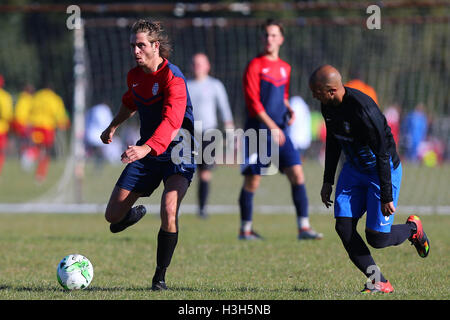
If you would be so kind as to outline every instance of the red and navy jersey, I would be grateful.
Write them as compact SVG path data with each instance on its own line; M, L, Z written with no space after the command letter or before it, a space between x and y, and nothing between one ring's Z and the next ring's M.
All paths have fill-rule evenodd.
M245 98L247 109L248 118L249 122L254 122L256 115L264 110L272 119L276 124L282 128L286 127L287 119L286 115L287 109L284 100L289 98L289 89L291 69L290 65L281 59L271 60L262 55L251 60L246 69L243 81Z
M140 67L136 67L130 70L127 76L127 83L128 89L122 98L122 102L125 106L134 111L138 111L140 119L140 140L135 144L138 145L148 144L151 148L150 156L161 156L165 159L169 156L172 148L179 141L173 141L181 128L186 129L193 137L193 110L186 83L186 79L178 67L170 63L168 60L164 59L163 65L157 71L150 73L145 73Z

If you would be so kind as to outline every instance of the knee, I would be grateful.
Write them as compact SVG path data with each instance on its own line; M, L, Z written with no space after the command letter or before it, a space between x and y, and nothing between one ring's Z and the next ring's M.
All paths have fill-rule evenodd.
M387 233L375 232L366 230L366 239L369 245L374 248L377 249L385 248L387 243L388 243L389 237L389 233Z
M254 193L258 188L260 183L260 179L261 177L257 175L253 175L255 176L247 176L245 179L244 184L244 188L246 191Z
M335 229L342 242L343 242L344 246L348 245L351 241L352 238L356 232L356 224L353 220L352 218L347 218L343 217L345 218L336 218L336 220Z
M305 183L305 179L303 171L302 165L293 165L295 166L288 167L283 169L283 173L286 174L287 177L291 185L298 185L303 184Z
M212 174L210 170L199 170L199 177L200 181L205 182L209 182L211 179L212 178Z
M167 204L162 207L161 216L161 226L163 230L171 232L176 232L177 226L177 209L176 205L169 205Z
M335 230L341 239L346 237L344 236L349 233L349 229L346 223L340 219L336 219L335 228Z

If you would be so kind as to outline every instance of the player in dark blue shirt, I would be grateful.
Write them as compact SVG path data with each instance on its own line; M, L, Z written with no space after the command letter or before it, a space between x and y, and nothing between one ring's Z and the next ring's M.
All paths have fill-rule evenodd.
M340 173L336 188L334 211L336 222L336 230L351 260L369 279L363 292L393 292L393 287L385 278L375 263L368 248L356 229L358 220L367 212L366 223L366 239L373 248L381 248L398 245L409 239L415 246L421 258L429 254L429 241L423 229L420 219L414 215L410 216L405 224L393 225L400 188L402 168L393 137L385 118L374 101L370 97L358 90L343 86L340 74L335 68L329 65L324 65L315 70L311 76L309 85L314 97L321 102L321 108L327 131L324 178L321 193L322 202L328 207L334 202L330 200L335 174L341 151L344 153L346 160Z

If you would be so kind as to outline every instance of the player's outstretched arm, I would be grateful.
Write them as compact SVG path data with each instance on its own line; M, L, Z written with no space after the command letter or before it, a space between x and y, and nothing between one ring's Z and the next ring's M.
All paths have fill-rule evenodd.
M118 112L114 118L111 123L102 133L100 137L100 138L104 144L108 144L112 142L112 139L115 132L118 127L125 121L134 115L136 111L134 111L122 104Z

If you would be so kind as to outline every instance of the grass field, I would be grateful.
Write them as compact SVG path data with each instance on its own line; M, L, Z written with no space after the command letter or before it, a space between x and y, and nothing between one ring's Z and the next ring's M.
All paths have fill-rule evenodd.
M450 299L449 275L450 265L449 261L450 237L447 229L450 224L450 216L426 216L422 219L431 240L431 252L429 258L421 259L408 242L396 247L372 251L375 259L396 290L393 294L366 297L358 293L366 280L350 262L333 228L333 218L325 215L315 215L311 217L314 226L325 234L324 240L300 242L296 240L294 218L289 215L261 215L255 217L258 230L266 237L266 241L244 242L237 240L238 215L216 215L202 221L193 215L181 215L180 220L180 238L172 263L167 274L167 282L172 290L161 293L153 293L149 289L155 265L156 247L156 236L159 226L159 220L156 215L148 215L138 224L120 234L112 235L102 215L16 215L0 214L0 254L2 258L0 277L0 299L92 299L96 300L121 299L229 299L246 300L261 299L265 300L318 299ZM94 265L95 274L92 284L86 291L64 292L56 281L56 267L61 258L70 253L80 253L88 257Z
M268 300L419 299L449 300L450 296L450 232L450 215L422 215L425 229L431 240L431 253L427 259L420 258L408 241L397 247L371 251L386 278L390 280L396 291L389 295L366 296L359 294L366 279L350 262L334 229L334 219L331 211L327 214L311 213L311 221L314 227L325 235L324 240L300 242L296 239L296 228L294 216L289 214L262 214L254 212L255 227L267 240L254 242L242 242L237 239L239 220L237 211L214 215L204 221L191 214L180 215L180 235L178 245L166 278L170 291L159 293L149 291L155 265L157 232L159 228L159 218L153 211L136 225L120 234L112 235L102 214L0 214L0 300L74 299L89 300L143 299L154 300ZM55 163L47 183L38 186L31 182L32 173L25 174L23 179L12 178L21 174L17 163L9 162L0 180L0 202L18 202L37 197L54 185L63 166ZM94 265L94 281L85 291L65 292L56 281L56 268L59 261L69 253L79 253L88 257ZM211 203L235 205L241 181L236 168L216 169L211 198ZM113 184L121 171L120 167L108 167L99 173L88 167L88 176L94 177L85 189L87 201L107 202ZM265 178L255 199L257 203L278 205L291 203L285 178L279 175ZM321 169L319 165L305 164L308 192L312 203L316 202L320 184ZM185 200L186 203L195 203L195 181ZM431 172L426 175L448 176L448 166ZM159 203L159 192L152 197L141 202L154 204ZM403 182L402 188L408 198L414 188ZM403 223L409 213L403 212L396 219L396 223ZM442 187L433 186L448 193L448 180ZM359 230L363 235L364 221L360 221ZM405 174L405 180L412 178Z
M399 205L434 206L450 206L450 163L431 168L404 163ZM64 171L65 161L51 162L48 179L42 184L36 184L33 178L33 171L25 172L21 169L19 161L10 160L6 162L4 169L0 178L0 203L20 203L43 198L51 203L56 183ZM116 166L107 165L100 170L97 169L89 162L86 167L82 194L84 203L107 203L110 193L124 166L120 164ZM214 178L211 188L210 204L236 205L242 183L242 177L239 172L239 166L218 166L214 172ZM255 195L255 203L271 205L288 205L292 204L289 187L285 176L278 174L271 176L265 176L258 191ZM323 167L316 161L308 160L303 163L309 202L314 205L321 205L319 196L323 174ZM196 179L194 179L192 185L183 203L196 204ZM147 202L158 203L161 195L160 187ZM69 202L72 194L66 194Z

